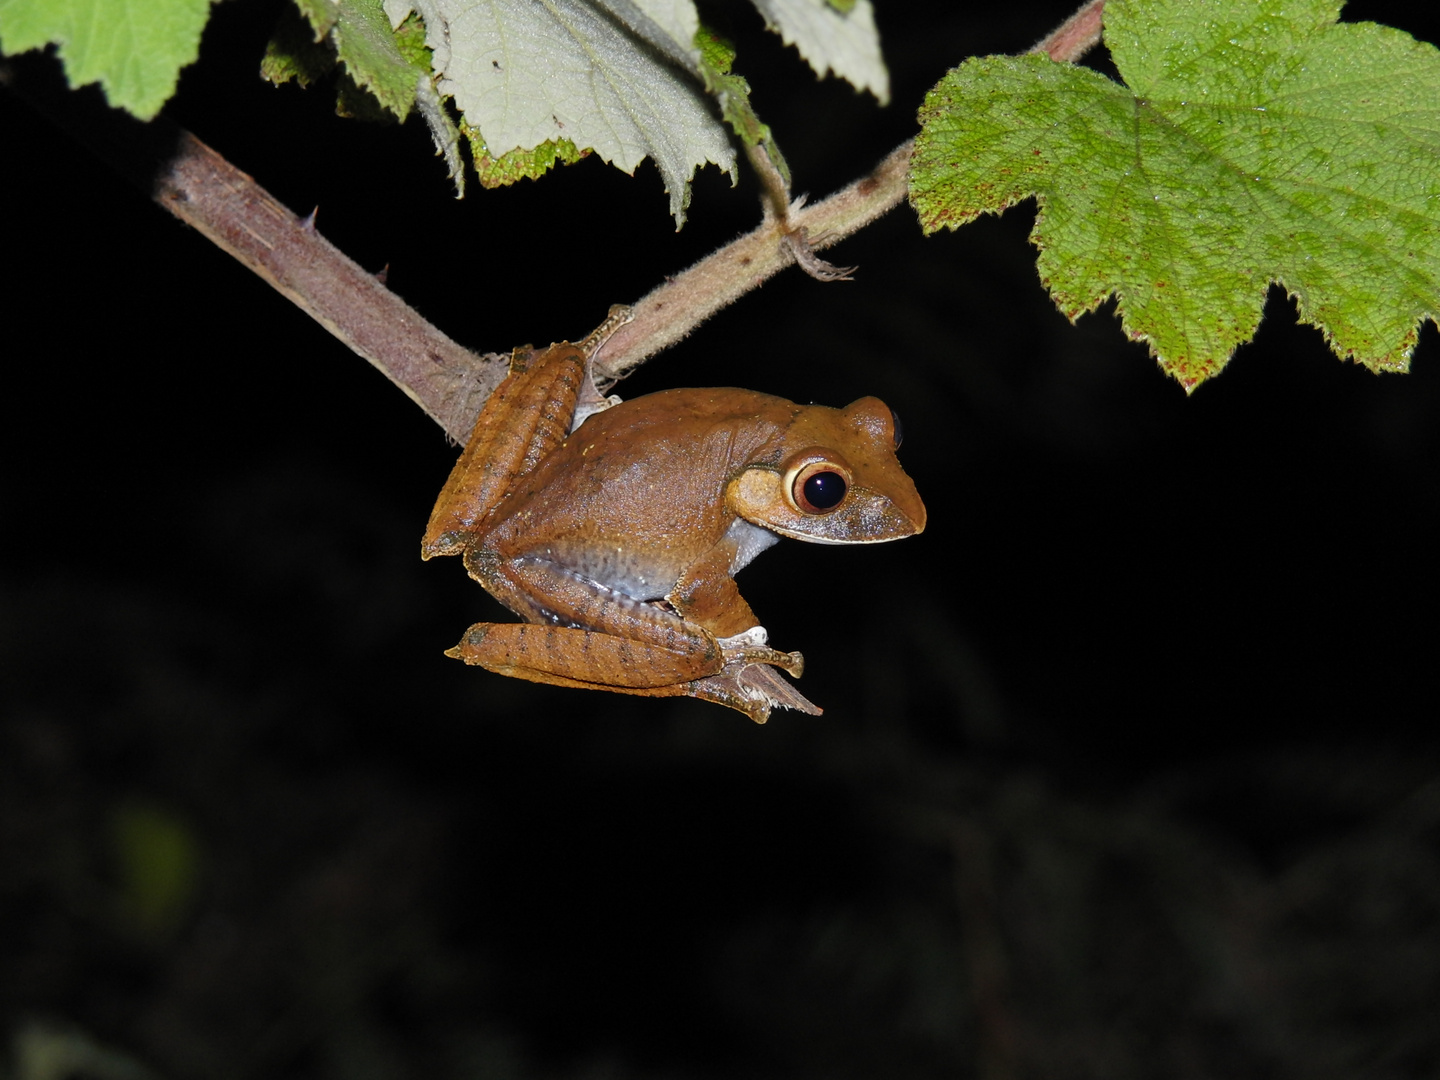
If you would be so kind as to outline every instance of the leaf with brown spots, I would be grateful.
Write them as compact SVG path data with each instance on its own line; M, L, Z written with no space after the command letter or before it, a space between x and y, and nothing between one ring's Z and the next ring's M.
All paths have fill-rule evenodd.
M1112 0L1105 7L1105 38L1124 83L1040 56L975 58L949 73L925 100L911 175L911 200L927 233L1036 196L1040 210L1033 233L1041 278L1064 313L1073 320L1115 295L1126 333L1148 343L1163 368L1189 389L1218 371L1257 328L1269 283L1278 282L1296 299L1301 319L1320 328L1336 353L1380 371L1405 371L1423 321L1440 313L1440 51L1399 31L1369 23L1337 24L1338 0L1296 0L1282 7L1262 0Z

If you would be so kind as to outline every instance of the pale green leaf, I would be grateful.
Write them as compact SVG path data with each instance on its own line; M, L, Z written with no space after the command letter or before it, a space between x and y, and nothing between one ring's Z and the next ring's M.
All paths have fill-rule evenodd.
M597 5L604 9L638 36L654 45L672 62L694 73L698 73L699 50L692 44L700 22L693 0L593 0Z
M1337 24L1337 0L1206 0L1109 0L1105 38L1126 85L1039 56L975 58L950 73L926 99L911 175L911 199L927 231L1000 210L1033 195L1041 205L1032 239L1040 249L1038 270L1059 306L1072 320L1114 294L1127 333L1149 344L1163 367L1189 388L1218 371L1258 324L1268 284L1279 281L1297 301L1301 319L1320 328L1336 352L1379 370L1405 370L1423 321L1440 316L1440 52L1395 30L1371 24Z
M174 92L181 69L196 59L202 30L209 15L209 0L64 0L0 0L0 53L13 54L55 43L73 88L99 81L111 106L124 108L143 120L153 117Z
M861 90L869 90L883 104L889 101L889 77L881 53L871 0L850 0L837 4L822 0L752 0L770 25L780 33L784 42L795 46L821 78L831 71Z
M772 161L789 183L788 167L767 125L760 121L749 99L750 88L746 79L730 72L736 55L732 46L701 25L692 0L595 0L636 34L653 45L675 64L692 72L716 100L722 117L736 135L749 145L763 144Z
M386 11L393 22L413 8L423 16L441 93L452 98L469 125L479 131L490 156L498 162L514 150L532 151L547 144L571 144L579 152L589 151L629 173L649 156L660 170L676 221L682 223L694 169L710 162L732 172L736 156L699 83L636 36L624 20L581 0L387 0ZM631 0L625 7L662 29L677 16L663 6ZM680 48L682 56L695 50L688 38Z
M379 104L403 121L414 107L419 79L429 77L430 59L418 20L405 21L393 28L379 0L297 0L297 5L313 29L315 42L328 38L335 55L355 84L370 92ZM262 74L276 82L292 74L303 83L307 56L279 32L268 48Z

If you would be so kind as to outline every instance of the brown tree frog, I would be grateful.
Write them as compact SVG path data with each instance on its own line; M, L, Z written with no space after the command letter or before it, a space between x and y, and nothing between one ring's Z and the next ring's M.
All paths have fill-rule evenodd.
M925 527L926 509L896 457L901 431L893 411L874 397L862 398L844 409L797 403L736 388L678 389L642 396L596 413L569 430L582 394L594 395L588 363L613 326L613 321L584 342L555 344L542 353L517 349L511 373L490 398L431 515L421 556L462 554L467 571L524 622L474 624L448 655L499 673L545 683L651 696L687 695L731 706L763 724L774 706L821 712L773 669L801 675L803 656L768 648L767 635L736 587L733 575L782 536L824 544L876 543L918 534Z

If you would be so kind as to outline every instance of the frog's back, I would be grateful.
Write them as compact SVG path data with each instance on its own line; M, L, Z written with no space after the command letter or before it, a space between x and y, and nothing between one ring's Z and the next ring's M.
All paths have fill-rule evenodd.
M720 387L716 388L681 388L662 391L629 400L592 416L572 435L572 439L587 435L593 440L638 437L661 442L682 442L722 430L733 431L740 442L757 445L781 436L803 407L777 396L737 388Z
M591 417L518 484L491 520L484 545L511 556L548 558L631 595L662 595L681 571L717 543L736 517L726 506L725 488L734 475L782 444L784 432L800 407L781 398L744 390L694 388L664 391L628 401Z
M698 486L697 490L721 492L731 476L773 446L777 455L785 431L801 407L781 398L756 392L726 388L688 388L663 391L628 401L590 417L563 445L541 462L532 479L519 482L516 494L530 495L572 477L590 487L604 487L613 495L621 494L618 488L665 483L666 488Z

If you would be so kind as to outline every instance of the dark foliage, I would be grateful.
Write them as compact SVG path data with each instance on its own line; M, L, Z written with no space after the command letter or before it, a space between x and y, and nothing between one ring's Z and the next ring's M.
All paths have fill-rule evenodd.
M721 708L541 688L466 669L440 654L492 606L453 559L420 564L418 536L455 452L411 403L258 281L148 204L8 95L0 94L6 234L3 297L7 390L0 402L0 1025L24 1080L44 1047L73 1055L68 1075L119 1077L134 1063L174 1080L562 1077L1406 1078L1440 1071L1440 632L1440 342L1427 327L1411 376L1379 378L1332 359L1277 292L1257 342L1188 400L1103 313L1068 327L1036 284L1025 209L926 241L902 209L835 252L859 280L830 286L788 275L728 311L620 390L728 383L836 405L875 392L905 417L905 460L932 514L924 537L875 550L781 545L740 577L775 643L807 653L804 689L827 715L778 714L762 729ZM338 121L324 92L261 86L253 72L279 2L222 4L172 113L323 230L448 332L483 350L574 336L754 221L756 200L702 176L685 232L674 235L653 169L630 181L592 160L536 183L453 201L421 130ZM727 9L744 68L802 186L823 195L904 139L923 89L964 54L1023 48L1066 13L1048 2L989 14L880 3L897 104L881 111L832 81L816 85L738 9ZM1436 20L1375 1L1346 10L1440 39Z

